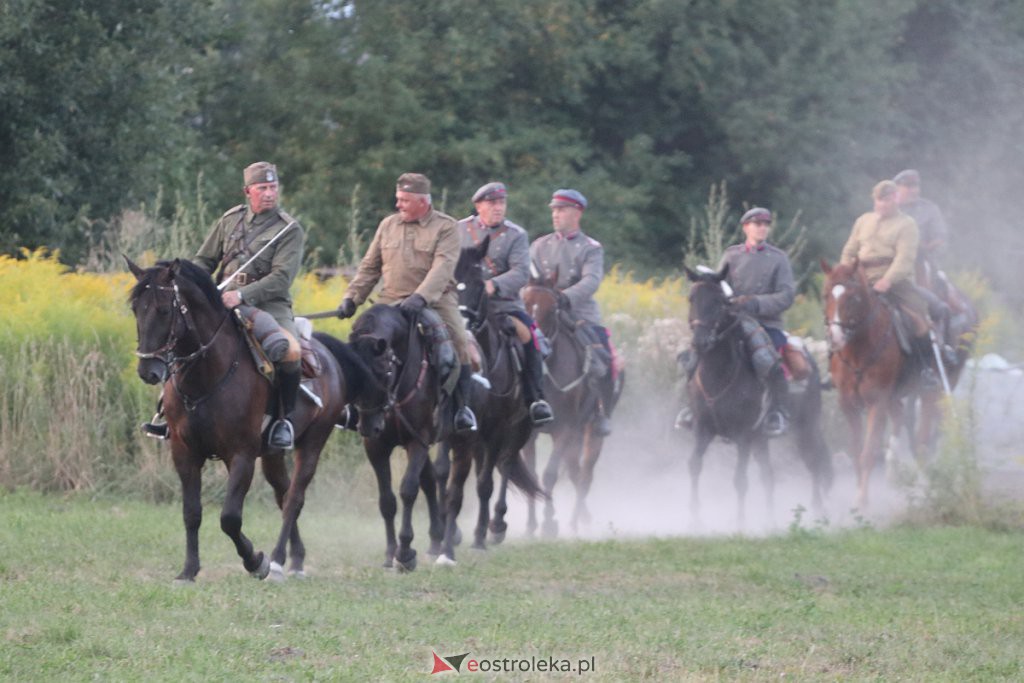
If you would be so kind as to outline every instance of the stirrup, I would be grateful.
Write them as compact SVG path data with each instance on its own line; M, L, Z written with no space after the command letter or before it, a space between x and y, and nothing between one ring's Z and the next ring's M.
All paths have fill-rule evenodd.
M594 419L592 423L595 435L601 437L607 437L612 433L612 429L610 419L606 416L602 414L598 414Z
M957 352L953 347L948 344L942 344L940 348L940 354L944 363L948 366L955 366L959 360Z
M336 427L341 429L355 431L357 430L359 421L359 413L357 408L350 404L345 404L341 417L336 423Z
M771 437L775 437L783 435L788 431L788 421L784 413L779 410L772 410L766 414L762 430L765 435Z
M921 384L921 388L927 390L940 388L942 386L940 377L937 372L929 365L924 367L920 374Z
M532 424L537 426L551 422L554 418L553 410L548 402L542 399L538 399L529 406L529 413Z
M674 424L674 429L678 430L689 429L693 429L693 415L692 411L688 406L684 406L677 414Z
M464 406L457 410L454 419L454 428L456 433L473 432L478 430L476 418L472 410L468 406Z
M283 418L276 421L271 427L270 434L268 440L268 445L273 448L284 449L290 449L294 448L294 430L292 424L288 419Z
M140 424L140 429L146 437L152 438L160 440L165 440L169 439L169 430L166 422L160 423L157 422L158 416L154 416L152 421Z

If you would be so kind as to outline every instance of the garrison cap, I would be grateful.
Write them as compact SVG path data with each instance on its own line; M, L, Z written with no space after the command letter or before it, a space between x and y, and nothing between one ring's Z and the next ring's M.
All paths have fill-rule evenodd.
M913 187L916 187L920 185L920 176L918 171L914 169L907 169L898 173L892 180L898 185Z
M246 167L243 173L244 183L245 187L259 183L264 183L279 182L278 173L275 165L265 161L258 161Z
M553 208L557 207L568 206L575 207L582 211L587 208L588 203L585 197L579 192L573 189L559 189L554 192L549 206Z
M872 191L872 197L875 199L881 199L890 195L894 194L899 190L895 182L891 180L883 180L875 185Z
M472 202L475 203L483 201L507 198L507 188L502 182L492 182L482 186L476 191L472 197Z
M768 209L761 207L754 207L743 214L740 221L741 225L750 222L758 221L759 222L766 222L770 223L772 220L772 214Z
M431 186L430 180L424 174L414 173L404 173L398 178L396 190L417 194L430 194Z

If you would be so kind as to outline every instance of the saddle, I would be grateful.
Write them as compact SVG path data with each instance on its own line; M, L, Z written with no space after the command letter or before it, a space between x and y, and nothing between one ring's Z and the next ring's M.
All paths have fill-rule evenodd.
M272 316L264 311L252 306L241 306L234 309L235 321L241 331L258 370L267 381L273 383L275 376L274 361L281 358L287 350L288 339ZM309 320L304 318L295 318L301 352L302 378L309 379L318 377L323 370L323 362L312 345L312 326Z
M560 310L558 315L562 324L573 333L576 343L584 352L584 374L595 381L604 377L610 371L612 360L606 348L587 322L581 319L577 320L566 311Z
M436 368L443 393L449 395L453 392L458 381L458 360L455 349L443 320L437 312L430 308L423 308L419 313L416 322L416 330L420 337L426 345L430 364Z

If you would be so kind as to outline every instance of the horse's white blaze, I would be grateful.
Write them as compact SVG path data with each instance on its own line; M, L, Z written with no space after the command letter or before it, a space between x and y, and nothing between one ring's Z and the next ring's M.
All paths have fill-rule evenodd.
M845 287L841 284L837 284L832 289L831 294L834 301L835 305L832 317L829 323L829 336L833 346L837 349L842 348L846 342L845 335L841 322L839 314L839 308L840 298L845 294Z

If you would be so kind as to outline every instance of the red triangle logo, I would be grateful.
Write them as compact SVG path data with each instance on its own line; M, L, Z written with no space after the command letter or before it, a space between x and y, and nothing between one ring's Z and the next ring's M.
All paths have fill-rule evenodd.
M455 669L449 664L432 651L433 659L433 670L431 671L431 675L438 673L450 671L455 671Z

